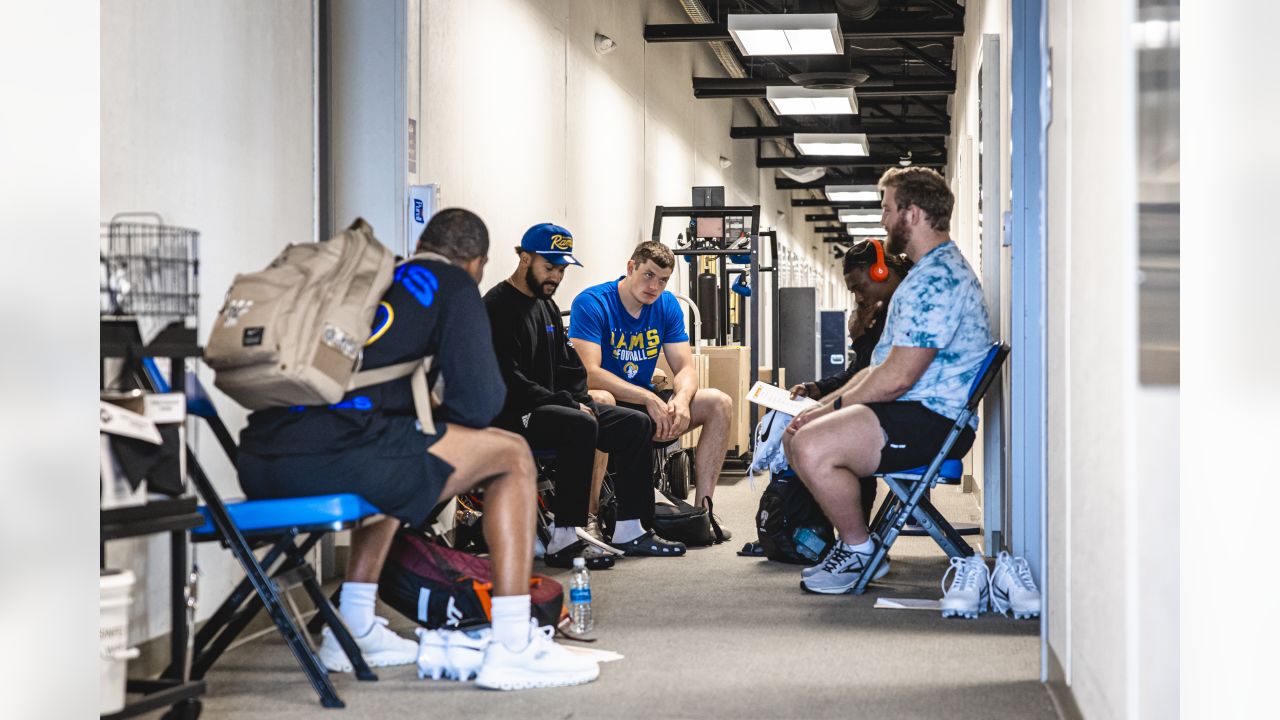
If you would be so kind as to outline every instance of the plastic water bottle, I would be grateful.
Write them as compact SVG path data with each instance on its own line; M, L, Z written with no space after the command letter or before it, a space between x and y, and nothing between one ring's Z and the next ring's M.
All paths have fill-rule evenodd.
M576 634L584 634L590 632L593 627L590 581L589 572L582 557L578 557L573 559L573 568L570 583L570 609L571 631Z

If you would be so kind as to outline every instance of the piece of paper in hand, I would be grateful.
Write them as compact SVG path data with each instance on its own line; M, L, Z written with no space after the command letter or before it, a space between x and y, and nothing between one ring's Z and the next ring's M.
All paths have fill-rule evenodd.
M750 402L794 416L809 408L819 404L816 400L799 397L793 400L787 390L758 380L747 394L747 398Z

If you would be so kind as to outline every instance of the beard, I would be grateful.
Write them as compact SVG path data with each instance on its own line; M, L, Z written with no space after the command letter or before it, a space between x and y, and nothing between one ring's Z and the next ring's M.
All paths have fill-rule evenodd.
M536 278L531 265L526 271L525 277L526 285L533 294L536 300L546 300L550 299L558 288L558 283L548 282L541 282Z
M886 253L897 255L906 253L907 247L911 240L911 230L906 226L905 217L900 216L894 226L887 229L887 240L885 246Z

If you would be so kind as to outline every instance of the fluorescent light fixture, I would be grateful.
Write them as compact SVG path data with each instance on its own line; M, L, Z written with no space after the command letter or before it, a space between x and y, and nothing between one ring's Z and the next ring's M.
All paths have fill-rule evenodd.
M793 142L801 154L817 156L868 156L868 144L866 135L859 133L794 133Z
M837 214L840 222L849 223L879 223L881 219L881 213L875 211L861 210L838 210Z
M824 189L827 198L832 201L843 202L879 202L881 199L878 187L874 185L827 185Z
M843 54L844 44L837 14L833 13L815 14L729 14L727 24L728 30L741 53L745 56L768 55L780 56L791 55L828 55Z
M768 86L766 90L766 98L777 115L845 115L858 114L858 109L855 92L852 88L840 89L812 89L795 86Z
M886 233L884 229L880 227L848 227L848 234L852 236L884 237Z

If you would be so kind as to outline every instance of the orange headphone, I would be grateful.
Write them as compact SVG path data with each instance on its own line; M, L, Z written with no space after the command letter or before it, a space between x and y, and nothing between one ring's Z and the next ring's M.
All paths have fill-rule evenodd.
M870 241L874 247L876 252L876 258L875 263L868 268L868 275L870 279L876 282L883 282L887 280L889 276L889 271L885 259L883 247L879 239L871 239Z

